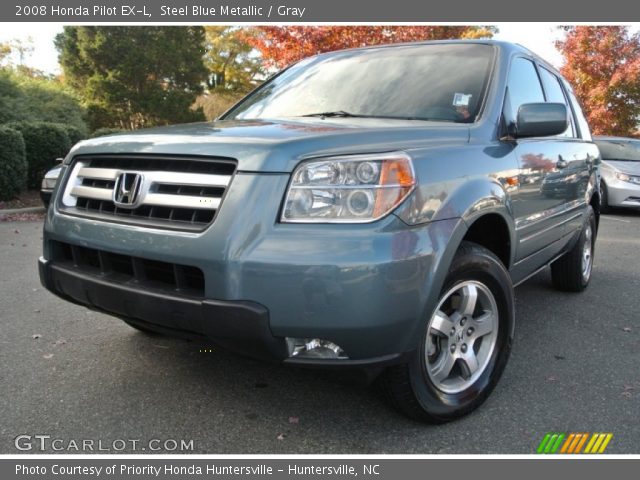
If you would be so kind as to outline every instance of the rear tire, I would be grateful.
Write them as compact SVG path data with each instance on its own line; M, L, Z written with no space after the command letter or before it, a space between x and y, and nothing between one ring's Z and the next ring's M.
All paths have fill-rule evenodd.
M552 280L554 287L562 291L577 292L583 291L588 285L591 277L593 264L593 256L595 244L596 233L596 225L595 214L592 207L589 204L586 219L578 240L572 249L551 265Z
M468 414L483 403L496 385L507 363L513 339L514 315L514 295L510 276L498 258L486 249L472 242L463 242L454 258L440 295L438 305L424 322L419 347L408 363L388 368L380 378L380 384L390 403L402 413L416 420L432 423L444 423Z

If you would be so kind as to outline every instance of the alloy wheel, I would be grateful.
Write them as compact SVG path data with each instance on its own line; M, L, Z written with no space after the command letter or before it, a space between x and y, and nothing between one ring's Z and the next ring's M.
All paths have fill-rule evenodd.
M592 238L593 234L591 225L587 224L584 234L585 238L582 255L582 275L584 280L588 281L590 277L592 268L593 260L592 249L593 251L593 240Z
M443 295L428 325L425 352L426 369L430 379L437 388L445 393L452 394L458 393L470 387L482 374L488 365L497 342L499 319L497 303L492 293L487 286L477 281L465 281L454 286Z

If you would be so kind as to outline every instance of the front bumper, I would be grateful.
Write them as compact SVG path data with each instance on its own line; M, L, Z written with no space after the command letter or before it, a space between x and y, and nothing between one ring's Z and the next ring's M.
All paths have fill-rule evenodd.
M41 266L43 284L53 292L72 301L172 333L192 333L246 355L308 365L347 365L362 366L394 362L415 349L420 339L425 317L431 313L449 262L459 238L451 240L465 228L461 219L454 218L411 227L392 215L372 224L350 225L326 225L280 224L276 220L289 175L236 174L215 222L203 232L173 232L75 217L60 212L55 203L48 211L44 231L44 254ZM97 275L89 276L53 261L52 245L55 241L150 260L195 267L203 272L204 289L200 299L189 299L165 293L161 295L132 282L126 285L114 285ZM333 342L343 349L349 360L310 360L288 357L286 337L299 338L317 338Z
M103 280L99 276L79 272L65 266L57 265L41 257L38 262L40 281L45 288L65 300L105 313L124 318L129 322L146 329L173 336L204 342L211 342L228 350L257 359L269 361L283 361L291 364L310 367L330 367L334 366L359 368L376 367L393 364L402 360L404 356L399 354L363 359L330 360L289 357L285 338L273 336L269 324L269 312L265 307L255 302L188 299L127 285L120 285Z
M615 207L625 207L640 208L640 185L636 185L628 182L624 182L617 179L608 179L606 185L608 197L607 198L609 205Z

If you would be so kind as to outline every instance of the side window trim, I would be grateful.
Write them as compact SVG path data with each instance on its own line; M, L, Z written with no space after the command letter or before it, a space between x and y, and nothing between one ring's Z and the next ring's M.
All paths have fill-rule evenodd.
M549 96L542 77L541 72L541 68L542 68L539 64L537 60L532 60L532 62L536 71L541 88L543 92L544 100L545 98L545 103L549 102Z
M560 82L560 84L566 97L572 113L572 117L574 122L574 126L576 133L576 138L584 139L583 133L581 128L580 123L577 118L576 107L574 104L574 101L568 90L566 83L565 85L566 80L562 79Z

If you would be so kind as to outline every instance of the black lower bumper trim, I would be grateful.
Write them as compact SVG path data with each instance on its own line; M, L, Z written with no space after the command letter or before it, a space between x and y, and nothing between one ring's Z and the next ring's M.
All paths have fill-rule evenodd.
M261 360L276 361L307 368L345 368L359 369L376 375L383 367L407 361L407 354L394 354L370 358L337 360L314 358L289 358L285 338L273 336L269 323L269 313L266 307L255 302L243 301L221 301L174 295L141 287L133 281L118 283L108 280L97 274L92 274L39 258L39 272L42 285L57 296L85 307L125 319L129 323L144 330L149 330L168 335L212 343L234 352Z
M206 337L216 344L235 352L260 359L281 361L288 356L285 339L272 336L269 324L268 310L260 304L244 301L221 301L168 295L164 292L158 292L147 289L136 288L135 284L128 283L122 284L106 281L97 275L92 275L54 264L42 258L38 261L41 282L48 290L65 299L81 305L117 316L140 321L146 328L165 333L173 332L187 336L193 335Z

